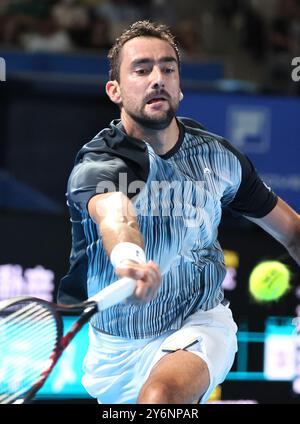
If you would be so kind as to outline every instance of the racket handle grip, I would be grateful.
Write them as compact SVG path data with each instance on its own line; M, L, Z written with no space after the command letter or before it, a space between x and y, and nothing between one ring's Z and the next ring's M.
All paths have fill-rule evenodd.
M128 277L124 277L106 287L98 293L90 298L88 299L95 301L98 305L98 310L103 310L115 305L121 302L133 294L136 285L136 281Z

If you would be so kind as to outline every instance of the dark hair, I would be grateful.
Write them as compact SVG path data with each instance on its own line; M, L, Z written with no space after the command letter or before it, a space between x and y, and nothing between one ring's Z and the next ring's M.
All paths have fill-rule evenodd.
M168 26L161 24L156 24L145 20L135 22L118 37L108 53L108 57L110 65L109 76L109 80L115 80L119 81L120 73L120 57L121 51L125 43L130 40L137 37L154 37L168 42L172 47L175 51L178 63L178 67L180 68L180 56L178 47L174 37L170 31Z

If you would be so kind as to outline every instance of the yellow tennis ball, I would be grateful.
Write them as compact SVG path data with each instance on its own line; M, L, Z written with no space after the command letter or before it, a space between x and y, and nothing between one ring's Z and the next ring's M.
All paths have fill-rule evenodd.
M262 262L255 267L251 273L249 279L249 288L251 295L256 299L254 300L265 302L270 301L277 300L286 292L289 287L290 277L290 272L287 266L278 261L266 261Z

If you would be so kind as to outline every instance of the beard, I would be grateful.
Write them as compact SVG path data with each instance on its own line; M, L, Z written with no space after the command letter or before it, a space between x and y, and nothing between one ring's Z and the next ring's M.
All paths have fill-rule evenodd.
M147 129L154 130L162 130L168 127L172 121L176 114L178 107L170 106L167 111L163 112L161 116L156 117L150 116L146 113L142 111L138 113L128 110L126 111L129 116L136 122L141 126Z

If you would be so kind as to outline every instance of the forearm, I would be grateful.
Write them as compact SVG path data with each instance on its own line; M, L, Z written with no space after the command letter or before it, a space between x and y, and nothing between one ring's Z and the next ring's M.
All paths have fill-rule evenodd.
M130 242L144 248L144 242L142 234L140 233L135 210L130 200L126 196L121 193L108 193L93 197L89 203L89 212L91 217L98 226L101 236L104 248L108 256L110 256L111 252L116 245L123 242Z
M285 247L293 259L300 265L300 215L283 201L283 200L279 198L276 207L266 216L260 219L248 218L253 222L260 226Z
M286 209L289 211L286 215L287 218L285 218L287 222L291 222L290 227L286 226L284 233L288 235L283 238L283 243L290 255L296 262L300 267L300 215L291 209Z
M152 300L156 295L160 282L161 276L158 265L151 261L147 262L145 254L143 237L139 229L136 213L131 201L119 191L118 193L110 193L94 196L90 201L88 207L89 213L92 219L98 226L104 248L119 277L128 277L136 280L136 289L130 301L134 303L138 303Z
M300 267L300 230L299 228L299 233L295 234L295 238L293 240L290 245L286 246L287 249L290 255L297 263Z
M127 242L134 243L144 249L144 241L142 236L139 230L138 225L136 221L128 221L125 217L123 222L119 222L108 220L104 220L99 224L99 228L102 238L104 248L108 256L110 256L112 249L119 243L123 242Z

